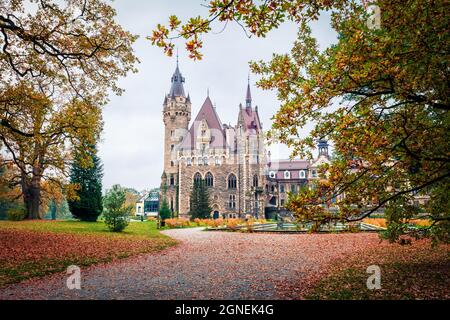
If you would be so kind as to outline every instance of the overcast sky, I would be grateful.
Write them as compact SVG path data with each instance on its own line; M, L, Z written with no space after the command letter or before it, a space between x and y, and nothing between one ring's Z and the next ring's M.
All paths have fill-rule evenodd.
M122 96L111 96L110 102L104 109L104 132L98 150L104 164L104 187L108 188L115 183L140 190L159 187L163 166L163 136L162 105L165 94L170 90L170 79L176 66L176 59L165 56L160 48L154 47L146 38L158 23L166 23L170 14L175 14L182 19L207 14L207 9L201 6L203 0L115 0L112 4L117 10L117 21L131 32L141 37L134 45L135 52L141 62L138 66L139 72L121 80L119 85L126 90ZM186 80L185 91L190 93L192 104L192 120L205 100L208 87L211 98L223 123L237 124L238 104L244 102L249 69L248 62L252 60L269 60L273 53L285 53L289 51L296 37L296 25L288 23L273 31L265 38L248 38L239 26L231 24L220 34L211 34L204 37L204 58L200 61L195 62L188 59L182 40L174 43L180 47L179 54L180 69ZM280 106L275 92L263 91L254 85L258 79L251 75L253 104L258 106L264 130L270 129L271 118ZM336 41L336 35L329 26L329 15L323 14L320 20L313 24L313 32L322 48ZM273 158L286 158L290 155L286 147L271 147ZM221 30L223 25L215 25L213 33Z

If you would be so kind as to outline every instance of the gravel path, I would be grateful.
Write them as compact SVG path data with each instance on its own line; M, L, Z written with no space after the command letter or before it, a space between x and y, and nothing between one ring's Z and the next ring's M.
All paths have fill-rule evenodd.
M281 299L298 298L305 289L321 276L335 259L344 258L368 247L377 245L379 241L376 234L361 233L351 234L254 234L219 232L205 232L197 228L163 231L167 235L180 240L180 244L156 254L147 254L107 264L91 266L81 271L81 290L67 290L66 285L67 275L61 273L39 279L34 279L0 289L0 299Z

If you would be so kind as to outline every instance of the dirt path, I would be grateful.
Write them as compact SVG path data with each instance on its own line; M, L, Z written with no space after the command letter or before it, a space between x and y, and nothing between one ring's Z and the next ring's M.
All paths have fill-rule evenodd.
M196 229L187 229L170 230L163 232L181 241L179 245L156 254L147 254L107 264L92 266L81 271L81 290L69 290L66 286L67 274L57 274L44 278L31 280L0 289L0 299L285 299L296 295L318 278L334 259L341 258L377 244L379 240L376 234L361 233L355 234L310 234L293 235L255 234L216 232L207 232ZM291 291L295 283L295 292Z

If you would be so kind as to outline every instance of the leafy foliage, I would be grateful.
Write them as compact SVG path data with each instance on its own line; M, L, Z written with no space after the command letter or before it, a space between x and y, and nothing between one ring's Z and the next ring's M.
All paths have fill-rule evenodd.
M26 212L24 207L19 205L17 205L10 207L7 211L7 216L8 220L13 221L20 221L24 219L26 215Z
M79 219L83 221L96 221L98 217L102 212L103 208L102 200L102 179L103 175L101 162L97 155L97 151L95 146L92 146L89 153L91 158L91 162L88 167L84 167L82 161L76 156L72 166L70 183L77 186L76 192L77 198L69 201L69 207L72 214L75 219Z
M102 129L101 108L108 102L107 95L110 90L117 94L123 93L116 85L118 78L135 71L134 64L139 62L133 53L132 44L137 38L124 30L114 21L116 13L113 8L101 0L83 0L67 1L62 4L58 1L46 0L0 0L0 70L0 139L5 151L5 162L13 164L15 172L10 181L11 185L20 186L27 211L27 218L38 219L44 211L41 196L51 198L55 195L46 195L48 190L64 190L70 195L72 190L65 179L69 174L68 165L71 153L75 150L88 161L89 156L83 146L95 144ZM43 181L47 183L47 191L42 188Z
M103 218L104 216L105 223L111 231L116 232L121 232L128 226L129 222L129 215L131 211L131 207L125 205L126 198L126 194L125 190L119 185L115 185L107 191L103 199L104 211Z
M369 23L371 16L363 3L349 0L334 1L270 0L263 3L242 0L209 1L209 17L182 24L171 17L171 28L162 33L153 34L152 39L163 43L181 37L195 41L200 35L209 31L210 24L216 20L224 22L237 21L251 34L262 37L288 19L298 24L298 38L289 54L275 54L270 62L251 62L252 70L263 77L258 83L261 88L277 90L281 106L274 118L273 128L268 137L286 144L292 148L292 156L311 157L316 139L327 138L333 142L335 156L329 165L323 166L321 179L328 181L313 192L305 191L292 199L286 206L296 213L299 219L307 218L319 224L334 220L350 222L361 220L381 208L388 211L388 237L392 242L408 231L407 222L416 212L427 212L433 224L418 236L432 236L434 240L448 242L450 213L447 196L450 185L449 149L450 145L448 78L450 37L447 29L450 22L447 1L434 1L432 5L425 0L395 1L376 1L381 13L381 25L373 27ZM320 50L308 24L317 19L321 10L329 10L331 14L331 25L338 35L337 43ZM327 202L342 195L337 214L327 211ZM315 127L308 137L301 138L300 131L307 123L315 123ZM415 203L415 197L431 195L429 204L425 206ZM189 46L194 58L198 58L198 47ZM170 53L170 44L166 52Z

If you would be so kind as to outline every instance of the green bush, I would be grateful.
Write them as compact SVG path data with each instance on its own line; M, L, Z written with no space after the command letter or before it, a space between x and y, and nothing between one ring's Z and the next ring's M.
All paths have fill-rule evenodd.
M110 231L115 232L120 232L122 231L128 226L129 222L129 213L126 209L122 211L109 211L104 213L103 215L105 224L106 224Z
M107 191L103 200L104 209L104 213L103 215L105 223L110 230L114 232L122 232L129 223L129 217L132 207L125 205L126 198L125 189L118 185L114 185L111 189Z
M7 216L8 220L13 221L20 221L24 219L26 215L26 211L24 207L20 206L16 206L9 208L7 211Z

